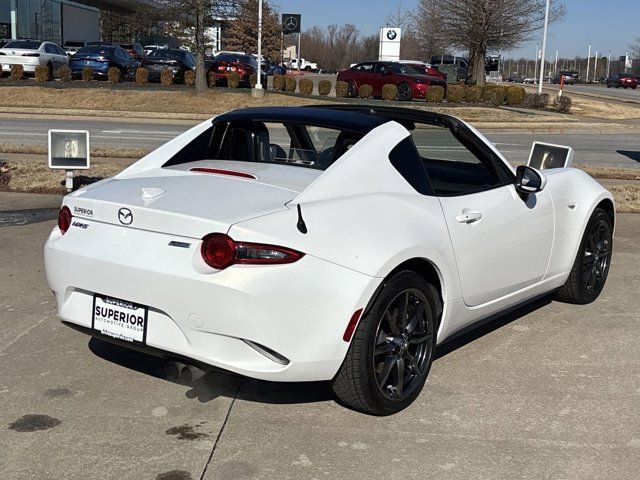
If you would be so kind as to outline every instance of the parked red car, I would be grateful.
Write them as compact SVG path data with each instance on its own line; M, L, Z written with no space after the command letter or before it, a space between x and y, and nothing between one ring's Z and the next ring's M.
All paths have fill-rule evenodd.
M212 86L227 83L229 75L233 72L237 72L241 77L241 86L250 87L250 76L257 73L257 61L254 56L245 54L225 53L221 53L214 57L213 61L210 65L207 77ZM262 70L262 85L267 86L267 72Z
M614 87L617 88L629 88L636 89L638 85L638 77L631 74L621 73L612 75L606 79L606 84L608 88Z
M408 101L414 98L425 98L426 91L430 85L440 85L446 87L446 82L439 78L422 74L409 66L395 62L366 62L355 65L347 70L341 71L338 75L337 80L346 82L348 86L348 96L355 97L361 85L369 85L373 88L372 96L381 97L383 85L394 84L398 89L398 100Z

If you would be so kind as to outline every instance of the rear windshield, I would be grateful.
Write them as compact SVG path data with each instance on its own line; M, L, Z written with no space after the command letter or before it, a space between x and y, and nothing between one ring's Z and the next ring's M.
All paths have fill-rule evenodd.
M176 50L170 50L164 49L162 50L155 50L149 54L149 57L156 58L162 58L179 59L184 57L184 52Z
M290 165L325 170L361 139L364 134L348 131L301 123L265 122L218 122L190 143L167 162L164 166L166 167L198 160L223 160Z
M65 48L66 47L82 47L84 46L84 42L80 42L68 41L64 43Z
M6 44L4 48L24 49L37 50L41 46L42 42L36 41L13 41L15 42L10 42Z
M91 54L97 53L102 54L113 54L115 50L115 46L96 45L92 45L83 48L76 53L82 54L86 53Z
M214 61L219 62L224 62L231 63L231 62L247 64L252 65L257 65L257 61L256 61L255 57L249 55L229 54L220 54L214 58Z

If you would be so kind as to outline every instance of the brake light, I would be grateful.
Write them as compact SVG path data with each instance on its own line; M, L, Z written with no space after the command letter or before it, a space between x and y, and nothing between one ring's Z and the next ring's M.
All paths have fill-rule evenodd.
M286 264L295 262L304 256L304 253L283 247L279 246L246 242L237 242L227 235L219 233L212 233L204 237L201 247L201 254L204 261L210 266L216 269L221 270L235 264L265 265Z
M246 173L221 169L200 167L195 167L190 169L190 171L195 172L204 173L225 175L236 176L244 178L257 179L257 177L251 174Z
M69 228L71 224L72 219L72 215L70 210L67 206L63 206L59 213L58 222L58 226L63 235Z
M41 55L38 53L26 53L21 56L28 57L38 57Z

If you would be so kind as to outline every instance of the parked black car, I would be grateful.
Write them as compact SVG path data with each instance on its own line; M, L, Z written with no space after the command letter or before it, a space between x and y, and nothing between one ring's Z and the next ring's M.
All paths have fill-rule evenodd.
M135 73L135 69L140 66L140 62L134 59L121 47L114 45L89 45L76 52L69 60L69 66L73 77L81 76L84 68L88 67L92 69L95 77L106 77L108 73L108 68L115 67L120 70L120 82L127 77L132 77Z
M147 56L146 63L149 81L159 81L162 71L167 68L173 72L174 82L184 82L184 76L186 71L195 69L196 63L194 56L189 51L178 49L158 49L153 51Z

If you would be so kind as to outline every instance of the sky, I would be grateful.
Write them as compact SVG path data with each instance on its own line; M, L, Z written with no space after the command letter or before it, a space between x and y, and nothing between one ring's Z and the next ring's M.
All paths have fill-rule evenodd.
M635 0L563 0L568 12L563 20L550 26L547 44L547 59L554 56L557 48L561 57L573 58L578 55L586 57L588 52L588 44L592 43L592 56L597 51L606 56L611 49L613 58L624 55L636 37L640 37L640 2ZM315 25L322 26L333 24L354 23L363 35L375 34L391 13L401 4L405 9L414 10L419 0L274 0L282 13L302 13L302 26L303 30ZM505 52L505 57L534 57L537 43L542 44L542 30L536 38L511 52Z

